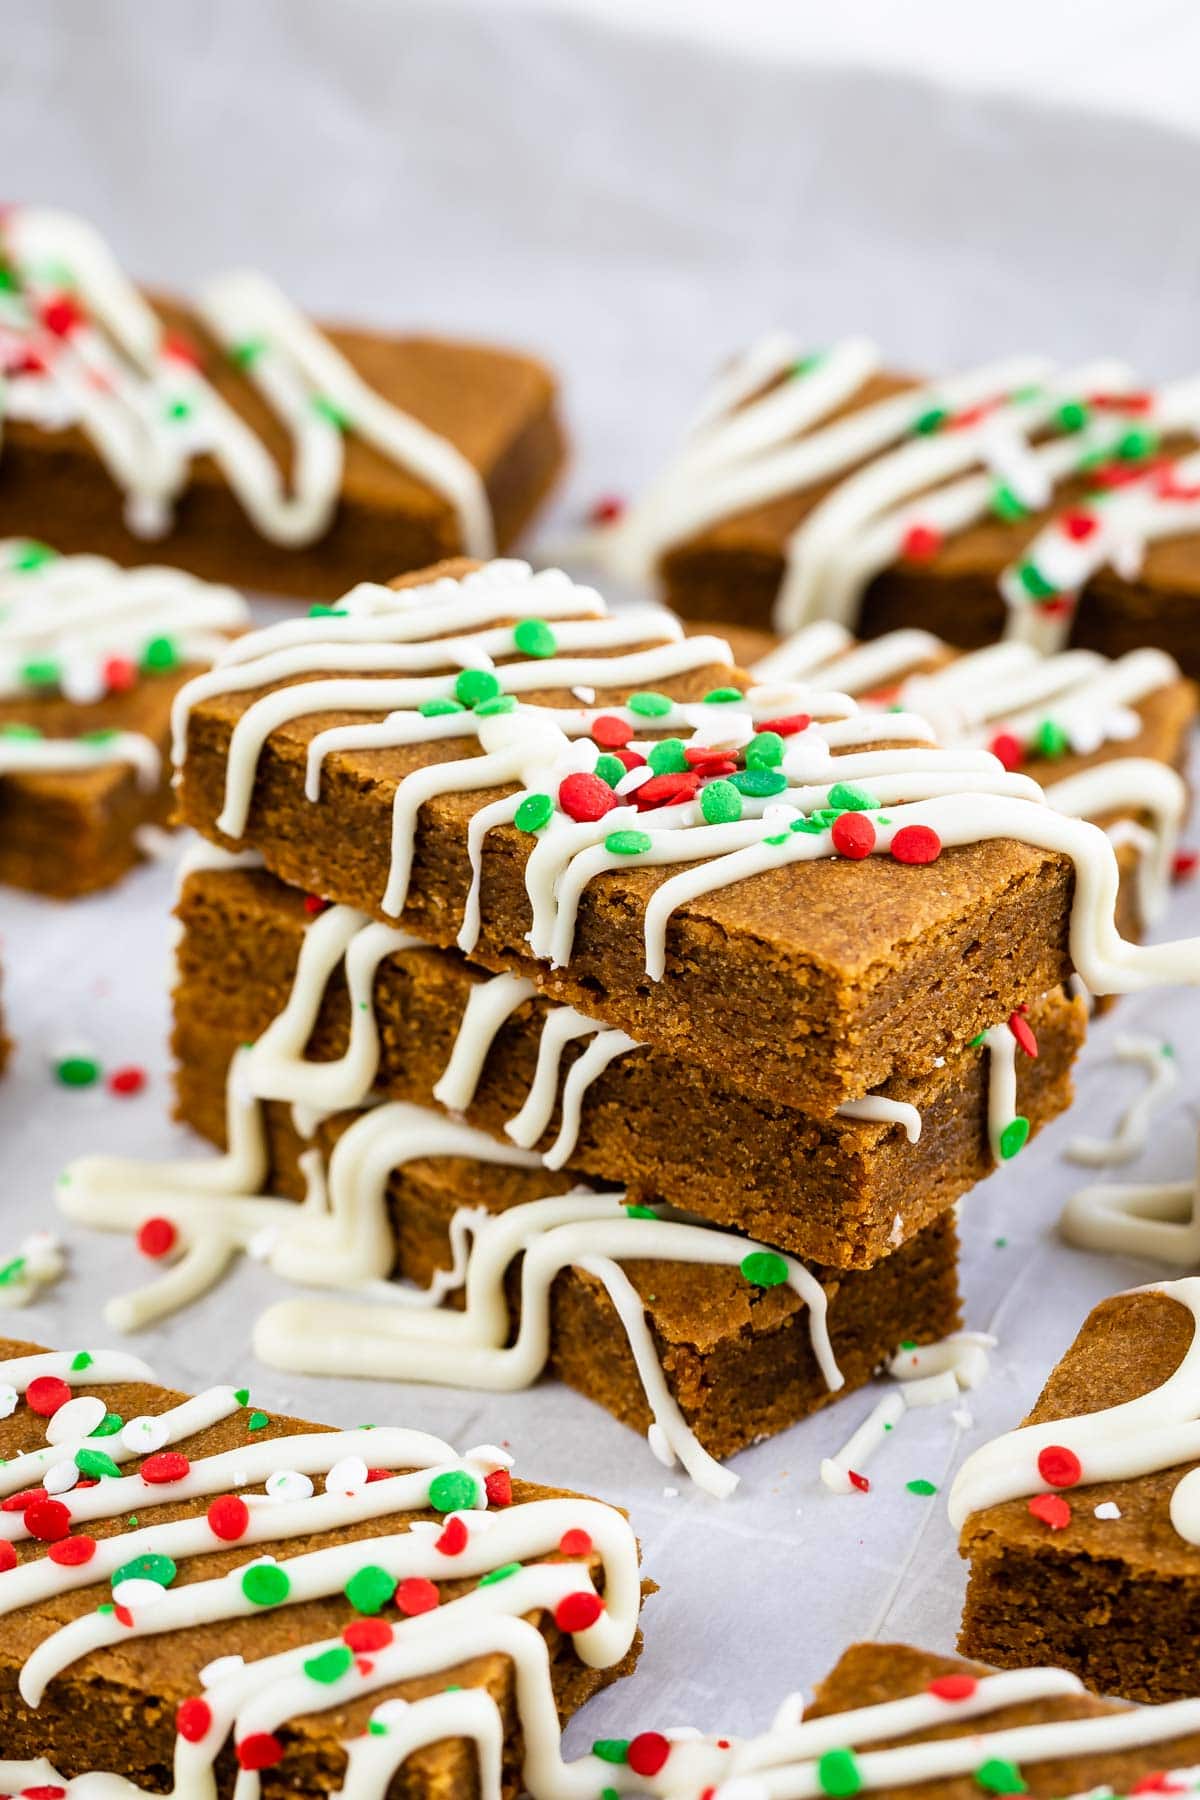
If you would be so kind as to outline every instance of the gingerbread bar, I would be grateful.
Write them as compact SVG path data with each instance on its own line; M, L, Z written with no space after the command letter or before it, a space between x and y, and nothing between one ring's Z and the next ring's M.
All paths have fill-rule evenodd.
M834 1268L868 1268L939 1215L1033 1131L1071 1103L1071 1063L1085 1032L1083 1006L1058 991L1030 1008L1019 1043L1005 1023L987 1045L962 1049L921 1081L899 1084L830 1119L814 1118L732 1086L720 1070L651 1049L570 1009L554 1007L521 980L484 976L457 953L388 937L361 916L333 910L315 919L303 896L261 870L203 868L185 878L181 894L174 1037L180 1117L212 1138L223 1124L225 1073L239 1044L259 1040L306 991L307 1018L290 1034L296 1053L317 1064L340 1059L368 1027L379 1034L375 1096L430 1104L437 1098L498 1139L538 1149L585 1178L624 1185L639 1199L662 1200ZM1012 1082L1011 1103L990 1092L995 1058L995 1080ZM373 942L380 956L373 971L362 961ZM366 995L374 1012L370 1026L357 1000Z
M264 1412L245 1391L219 1385L191 1398L158 1386L140 1359L115 1351L54 1352L0 1339L0 1389L7 1415L0 1427L0 1613L0 1775L8 1792L62 1784L98 1772L156 1791L209 1783L226 1800L240 1771L255 1771L265 1796L352 1790L371 1767L377 1784L415 1799L483 1791L491 1768L494 1791L517 1792L521 1760L558 1753L558 1722L635 1662L641 1594L636 1541L622 1513L597 1501L513 1479L506 1452L488 1445L462 1453L428 1434L387 1425L341 1432Z
M960 1639L962 1650L1007 1667L1051 1660L1075 1671L1092 1688L1143 1701L1172 1700L1200 1692L1200 1650L1190 1625L1200 1594L1200 1518L1198 1509L1200 1382L1196 1341L1200 1280L1191 1277L1117 1295L1094 1308L1022 1427L988 1444L968 1459L956 1478L949 1507L971 1569Z
M0 532L43 536L65 550L97 551L128 565L166 559L208 580L233 580L246 588L329 599L361 579L418 567L459 552L488 556L517 537L553 485L565 458L553 377L539 361L508 351L436 338L314 326L262 275L241 271L210 281L191 305L136 289L93 229L81 220L43 209L18 207L7 210L0 235L0 364L5 378L3 451L0 455Z
M843 626L821 620L782 640L763 632L734 627L729 634L737 660L760 680L805 679L843 688L866 706L893 706L922 713L934 725L940 742L989 749L1010 769L1042 783L1051 804L1102 825L1114 843L1121 874L1117 919L1125 935L1136 935L1155 922L1163 908L1188 798L1183 778L1196 711L1196 690L1166 653L1145 647L1111 660L1081 649L1044 655L1030 644L1006 643L961 655L927 632L911 629L892 631L866 645L856 645Z
M505 563L403 589L364 588L328 616L244 638L219 669L188 686L176 707L184 817L216 843L252 845L282 880L401 924L434 945L456 944L483 966L527 975L546 993L661 1049L724 1067L735 1084L823 1117L898 1076L914 1076L1078 970L1094 993L1194 977L1200 945L1133 947L1111 928L1118 872L1110 842L1095 826L1050 811L1039 788L984 751L937 750L931 727L913 714L868 714L810 684L752 686L731 668L720 640L684 637L661 611L605 616L599 597L560 576ZM460 634L443 649L430 633Z
M811 357L780 333L752 347L720 377L703 408L702 421L646 495L598 529L586 547L597 559L635 581L657 580L669 605L691 620L734 619L786 632L820 617L832 618L869 638L902 626L921 626L965 648L988 644L1003 632L1046 647L1074 644L1116 656L1150 643L1171 652L1190 675L1200 674L1200 634L1194 621L1200 586L1200 459L1196 455L1194 379L1147 391L1117 362L1061 371L1042 358L1017 357L926 385L884 372L876 346L854 339Z
M139 861L143 828L164 824L171 807L169 747L171 704L184 683L210 664L250 618L243 599L233 589L206 584L173 568L150 566L128 572L97 556L62 557L30 539L0 543L0 882L67 899L109 886Z

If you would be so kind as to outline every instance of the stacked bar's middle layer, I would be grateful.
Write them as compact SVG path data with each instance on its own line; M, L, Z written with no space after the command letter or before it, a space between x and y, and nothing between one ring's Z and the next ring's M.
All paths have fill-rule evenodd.
M987 1131L988 1051L965 1046L919 1079L890 1082L884 1093L919 1110L922 1131L914 1144L900 1123L810 1115L732 1085L718 1067L642 1046L615 1059L587 1087L570 1169L642 1197L660 1199L834 1269L867 1269L931 1223L993 1168ZM175 1035L181 1116L210 1136L218 1134L226 1067L237 1045L260 1036L286 1003L309 918L302 895L263 871L223 870L193 873L183 888ZM423 947L387 956L373 986L381 1056L376 1092L383 1097L427 1103L449 1060L469 996L488 978L456 952ZM1085 1035L1084 1007L1057 990L1029 1009L1040 1055L1017 1058L1017 1107L1037 1130L1072 1101L1071 1065ZM467 1118L499 1139L528 1096L550 1001L538 996L525 1001L496 1032ZM340 969L329 983L307 1055L319 1061L342 1055L347 1042L348 999ZM565 1046L563 1069L568 1069L586 1046L578 1040ZM553 1142L561 1117L557 1105L541 1148Z

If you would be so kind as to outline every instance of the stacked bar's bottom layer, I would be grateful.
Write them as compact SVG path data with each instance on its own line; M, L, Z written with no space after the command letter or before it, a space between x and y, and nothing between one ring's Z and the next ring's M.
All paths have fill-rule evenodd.
M960 1322L955 1221L950 1211L869 1271L838 1271L810 1265L826 1294L831 1344L846 1384L834 1394L828 1390L811 1346L807 1306L790 1287L756 1288L738 1268L647 1260L622 1264L641 1301L668 1386L700 1443L719 1460L785 1428L867 1382L903 1341L928 1342L954 1331ZM505 1168L454 1157L411 1162L390 1177L386 1199L397 1248L393 1274L427 1284L435 1270L451 1264L448 1237L451 1219L461 1207L482 1207L493 1213L571 1187L568 1174ZM549 1366L562 1380L638 1431L648 1431L652 1418L624 1328L600 1280L573 1267L557 1276L551 1293ZM184 1060L177 1073L179 1117L221 1148L226 1144L224 1075ZM297 1159L309 1143L296 1132L290 1107L270 1102L264 1109L271 1167L270 1190L299 1199L305 1190ZM357 1115L348 1111L319 1125L315 1142L327 1151ZM510 1283L510 1305L515 1329L517 1312L514 1280Z

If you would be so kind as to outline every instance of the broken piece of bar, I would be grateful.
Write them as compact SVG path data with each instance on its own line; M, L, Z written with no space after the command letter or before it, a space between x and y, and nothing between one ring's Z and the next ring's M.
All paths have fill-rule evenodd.
M512 1479L507 1452L486 1444L463 1454L429 1434L385 1425L342 1432L262 1412L243 1389L217 1385L191 1398L158 1386L143 1362L121 1351L55 1352L0 1339L0 1495L0 1616L0 1785L12 1792L54 1784L100 1773L157 1791L173 1776L177 1794L203 1782L227 1796L239 1770L255 1772L265 1797L353 1788L366 1760L416 1800L475 1791L516 1792L521 1773L558 1754L558 1722L635 1662L641 1594L636 1540L622 1513L597 1501Z
M437 950L341 907L315 915L305 897L260 869L217 867L207 853L180 886L174 1043L181 1118L213 1139L224 1133L226 1073L239 1045L253 1041L257 1091L285 1101L303 1089L322 1111L349 1096L329 1063L347 1055L357 1065L366 1035L378 1038L375 1098L443 1104L501 1140L540 1149L550 1165L710 1219L832 1268L868 1268L937 1217L1035 1131L1071 1103L1071 1066L1085 1034L1084 1006L1058 991L1028 1009L1019 1040L1005 1024L918 1081L898 1083L826 1120L771 1102L729 1083L723 1071L651 1048L542 997L524 978L483 975L454 950Z
M0 542L0 881L59 898L73 897L111 885L140 860L142 832L165 821L171 806L169 747L171 705L182 684L212 662L250 619L245 602L232 588L210 585L176 569L151 565L130 572L96 555L60 556L42 544L23 539Z
M1189 1277L1116 1295L1095 1308L1048 1380L1026 1423L976 1451L958 1471L949 1507L970 1572L960 1640L963 1651L1009 1667L1051 1660L1075 1671L1090 1687L1140 1701L1171 1700L1200 1692L1200 1647L1189 1625L1200 1597L1200 1278Z
M64 549L100 552L126 564L167 558L198 575L252 589L331 599L355 581L465 553L487 556L517 537L551 488L565 459L554 380L542 363L514 352L431 337L313 326L264 276L243 270L206 283L193 305L138 290L90 224L62 212L18 205L0 220L0 369L4 376L4 444L0 459L0 533L44 537Z
M642 496L593 532L587 552L628 580L658 583L669 606L691 620L732 620L785 632L824 616L870 638L901 626L922 626L955 644L976 648L1005 633L1049 648L1071 643L1116 655L1151 644L1171 652L1190 675L1200 675L1200 458L1195 453L1198 386L1194 377L1148 391L1123 364L1107 359L1065 370L1038 356L1019 356L924 384L886 371L876 345L853 338L812 356L781 332L753 345L721 373L680 451Z
M429 943L458 946L486 967L529 976L542 991L657 1047L725 1068L735 1084L825 1117L897 1076L912 1077L1078 971L1095 994L1200 977L1197 942L1141 948L1121 940L1112 921L1119 873L1111 844L1098 828L1051 811L1040 788L983 750L936 749L933 730L917 715L869 713L809 683L748 687L718 638L683 638L677 621L655 608L607 617L599 596L552 570L533 577L523 564L497 563L394 589L361 587L330 615L245 637L213 673L189 684L176 704L182 814L214 842L252 845L282 880L408 926Z

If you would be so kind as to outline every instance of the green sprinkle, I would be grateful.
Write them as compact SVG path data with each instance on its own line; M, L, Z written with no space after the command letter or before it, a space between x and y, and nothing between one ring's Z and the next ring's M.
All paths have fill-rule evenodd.
M1032 562L1026 561L1019 563L1016 570L1017 578L1024 589L1033 599L1047 599L1055 597L1058 590L1046 579Z
M801 818L794 819L789 826L789 831L793 833L818 834L826 829L826 825L817 817Z
M1124 433L1114 447L1115 457L1125 461L1135 461L1142 460L1150 455L1157 449L1159 440L1156 434L1150 430L1139 428L1132 428Z
M603 754L597 758L594 773L609 786L615 788L626 772L625 765L615 755Z
M968 1041L968 1047L980 1047L984 1044L987 1033L985 1031L979 1033Z
M790 374L792 378L799 378L807 375L823 364L826 359L826 352L818 351L809 354L797 360L791 367Z
M176 1577L177 1569L176 1563L167 1555L148 1553L133 1559L116 1570L111 1578L113 1587L129 1579L143 1579L152 1581L164 1588L169 1587Z
M770 846L777 847L789 843L791 834L790 827L787 831L774 833L767 836L762 841Z
M250 368L268 349L267 340L260 338L246 339L230 347L228 353L230 359L235 365L244 369Z
M850 811L864 811L873 809L879 805L878 801L867 791L839 781L828 790L827 805L839 812Z
M347 1673L354 1663L354 1654L349 1646L344 1644L335 1646L305 1661L302 1666L305 1674L312 1680L323 1685L331 1685Z
M605 1786L601 1791L600 1796L600 1800L622 1800L618 1790L610 1786Z
M784 791L788 786L786 777L777 769L760 769L751 768L738 772L727 778L742 796L754 798L769 798Z
M543 793L530 793L525 796L519 804L514 817L514 822L518 829L524 832L533 833L543 829L550 821L554 813L554 803L550 795Z
M106 1413L103 1419L94 1429L91 1435L102 1437L114 1435L122 1429L124 1421L120 1415L113 1413Z
M592 1754L601 1760L616 1765L624 1764L628 1761L629 1740L623 1739L599 1739L592 1743Z
M35 540L24 540L14 550L10 558L9 566L14 572L31 572L57 559L58 553L47 545Z
M160 636L151 640L144 649L141 660L143 669L153 672L167 672L177 667L180 659L177 645L169 636Z
M291 1588L290 1578L282 1567L273 1563L262 1563L252 1565L243 1571L240 1587L244 1596L252 1605L263 1607L279 1605L287 1598Z
M380 1737L388 1734L386 1725L378 1719L373 1718L368 1721L367 1730L368 1735Z
M311 406L314 413L339 429L344 431L349 428L350 420L346 412L327 396L318 394L313 396Z
M80 1474L88 1478L117 1477L121 1476L121 1469L111 1456L101 1450L86 1448L78 1449L74 1457L75 1464Z
M652 691L632 693L627 702L628 709L639 716L652 718L665 716L672 711L674 703L668 696Z
M917 1348L916 1340L902 1340L899 1346L900 1351L911 1352Z
M42 730L34 726L25 724L13 723L0 727L0 736L7 740L26 741L39 741L43 736Z
M80 1351L73 1359L70 1366L72 1372L80 1372L92 1366L94 1361L92 1354L86 1351Z
M647 753L647 762L655 774L662 774L686 771L688 765L682 740L674 737L669 737L654 744Z
M336 607L326 602L316 602L311 604L308 610L308 617L313 618L347 616L346 609Z
M772 1251L755 1251L747 1254L740 1263L740 1270L744 1278L753 1285L764 1287L772 1287L784 1284L788 1278L788 1268L784 1256Z
M96 1609L97 1613L102 1616L107 1616L112 1615L115 1611L115 1607L113 1603L109 1602L99 1603Z
M356 1610L364 1614L376 1614L389 1603L396 1589L397 1582L386 1570L377 1565L365 1565L354 1573L346 1583L344 1589L345 1596Z
M18 1280L26 1268L27 1260L25 1256L18 1256L0 1269L0 1287L11 1285L14 1281Z
M934 406L919 414L913 421L911 429L915 435L931 435L937 432L949 417L948 409L941 406Z
M1007 1796L1027 1792L1028 1785L1021 1775L1017 1765L1009 1760L993 1756L985 1760L974 1772L974 1779L979 1786L990 1792Z
M740 689L729 686L713 689L704 696L704 704L712 705L730 704L744 700L744 694Z
M1028 1140L1030 1132L1030 1123L1027 1117L1016 1115L1005 1127L1000 1136L999 1143L1000 1156L1004 1160L1010 1160L1018 1154Z
M648 833L634 829L625 829L610 833L604 839L604 847L609 854L621 856L639 855L650 850L652 846L652 839Z
M479 1483L474 1475L464 1470L445 1471L433 1478L428 1491L429 1504L437 1511L444 1513L475 1507L479 1496Z
M126 1523L129 1528L137 1528L139 1521L137 1514L132 1514L127 1517Z
M1090 419L1090 410L1084 403L1077 401L1069 401L1059 407L1055 416L1058 427L1064 433L1074 434L1084 429Z
M1028 509L1010 485L1005 483L1000 483L994 488L990 501L991 512L1005 522L1017 521L1027 516Z
M1166 1058L1174 1059L1176 1055L1175 1047L1170 1043L1164 1041L1160 1046L1160 1054Z
M99 728L80 734L80 741L96 747L102 747L114 741L119 735L118 731L114 728Z
M261 1431L270 1424L269 1416L264 1412L256 1410L250 1414L247 1424L247 1429L252 1432Z
M426 718L452 715L466 710L460 701L446 697L427 700L421 703L418 708L420 714Z
M837 1797L847 1797L856 1795L862 1790L863 1782L854 1753L849 1748L835 1748L824 1753L818 1760L817 1775L821 1790L824 1794Z
M1059 758L1067 754L1070 746L1067 734L1060 724L1049 718L1041 722L1034 733L1033 746L1037 753L1049 758Z
M95 1059L82 1055L66 1057L56 1067L55 1074L59 1083L66 1086L80 1088L94 1085L100 1076L100 1066Z
M545 621L534 617L520 621L514 628L513 636L515 648L524 655L533 658L542 659L554 656L557 650L557 640L554 631Z
M248 1405L250 1396L250 1390L244 1387L235 1390L234 1397L237 1401L239 1405L244 1406Z
M511 713L515 711L518 703L515 696L507 694L500 694L480 702L474 710L477 717L483 718Z
M923 1478L917 1478L906 1482L907 1491L919 1497L928 1497L937 1493L937 1488L935 1484Z
M710 825L739 821L743 810L741 794L731 781L721 778L707 783L700 792L700 806L703 817Z
M169 401L165 409L165 415L168 420L179 422L185 421L193 415L193 406L182 398Z
M655 1208L638 1203L626 1204L624 1210L627 1216L631 1218L654 1220L659 1216Z
M764 731L757 734L746 747L745 762L747 769L770 768L776 767L782 762L784 751L784 743L781 735L772 731Z
M481 701L493 698L501 692L501 684L497 676L491 671L482 669L468 669L461 672L455 681L455 696L464 706L474 707Z
M493 1585L510 1578L521 1571L522 1564L514 1561L503 1565L486 1573L480 1578L478 1586L482 1588Z
M59 664L52 659L30 659L21 667L20 678L23 684L32 687L48 687L56 685L60 678Z

